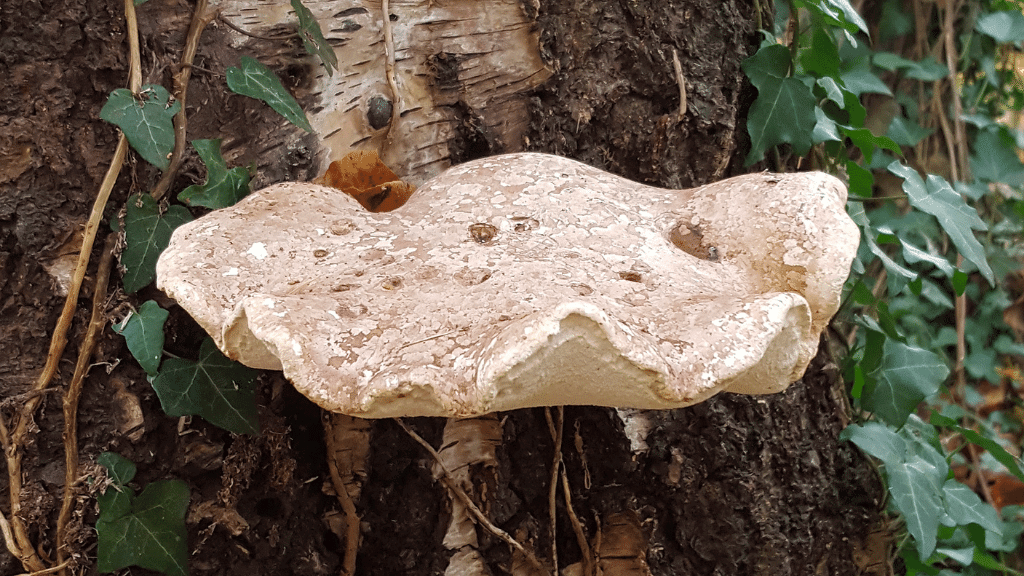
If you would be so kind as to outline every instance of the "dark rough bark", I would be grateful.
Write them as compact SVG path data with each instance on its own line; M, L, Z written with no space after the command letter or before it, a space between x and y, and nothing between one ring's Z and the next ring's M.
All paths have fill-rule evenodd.
M634 179L671 188L693 187L739 173L743 156L736 151L745 134L745 105L753 95L739 65L756 46L752 4L735 1L699 1L685 2L546 2L538 18L543 30L542 50L558 73L535 100L533 148L575 158ZM677 116L680 103L678 80L673 68L673 50L679 57L687 95L687 112L680 123Z
M647 558L654 574L863 574L854 558L876 520L880 488L862 456L835 439L844 422L843 389L828 359L820 355L804 378L782 394L758 398L724 395L692 408L654 414L649 453L633 455L614 410L568 407L563 449L575 511L592 537L603 514L634 510L651 545ZM752 5L736 1L524 1L526 12L537 11L544 56L556 74L533 95L528 148L573 157L640 181L672 187L695 186L741 172L745 109L751 96L739 66L756 42ZM6 0L0 10L0 123L0 399L12 398L28 389L44 362L50 334L63 300L57 276L65 243L71 252L116 141L116 131L96 118L108 92L125 84L124 26L120 3L94 0ZM262 435L236 438L196 420L179 436L176 421L163 415L141 369L131 361L121 339L106 332L95 361L116 364L109 373L96 366L87 381L80 418L81 460L91 462L103 449L116 451L140 464L139 483L172 476L190 483L194 507L207 501L232 504L250 527L232 536L225 515L196 515L189 523L193 574L337 574L340 544L324 517L338 505L321 490L327 476L319 412L275 373L261 377ZM392 421L375 422L371 474L358 506L365 522L359 574L433 574L443 572L448 554L441 545L448 507L445 493L431 477L431 458ZM260 103L224 92L223 69L237 63L238 53L224 44L225 30L214 23L204 35L190 91L190 138L224 137L228 164L257 164L257 185L316 176L317 142L286 127ZM490 504L494 520L545 556L550 548L547 490L553 448L542 409L507 413L499 479ZM34 537L49 549L63 482L60 401L46 400L36 420L40 429L25 451L25 501ZM167 85L190 17L189 7L169 0L151 0L140 8L146 81ZM298 44L266 44L269 61L308 106L317 102L305 89L311 69L297 60ZM118 432L118 386L139 397L145 414L144 434L136 443ZM112 218L130 192L145 191L159 175L142 162L126 165L106 214ZM194 356L200 333L183 311L172 311L167 349L183 356ZM579 560L579 551L560 497L558 544L561 567ZM503 152L473 125L460 132L479 140L457 146L462 158ZM57 384L69 378L90 292L86 289ZM505 572L510 552L504 544L485 537L482 548L494 574ZM672 65L672 50L677 50L688 94L687 114L678 122L679 91ZM202 170L194 156L187 157L175 189L202 180ZM409 423L436 446L443 421L417 418ZM0 574L18 574L21 569L5 550L0 551ZM84 497L79 509L86 526L95 521L94 503ZM87 528L77 534L78 551L88 550L94 539ZM0 476L0 506L7 510L6 472ZM134 301L160 296L150 288ZM574 447L577 425L584 452Z

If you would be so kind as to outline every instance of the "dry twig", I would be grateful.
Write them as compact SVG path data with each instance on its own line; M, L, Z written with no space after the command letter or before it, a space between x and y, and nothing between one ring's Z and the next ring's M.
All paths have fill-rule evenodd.
M545 573L550 573L543 566L533 553L528 550L509 534L492 523L488 519L462 488L452 481L452 473L443 462L440 456L434 448L399 418L394 419L405 432L428 451L434 458L443 473L441 480L450 492L460 499L480 525L508 544L525 557L534 568Z
M557 568L558 564L557 545L557 505L556 500L558 484L558 475L562 457L561 452L562 439L564 426L564 407L560 406L557 409L557 419L553 420L550 407L545 407L545 416L554 445L553 458L549 488L549 512L551 535L551 556L553 565Z
M344 415L326 414L324 421L328 457L327 460L333 487L346 518L346 538L342 569L342 575L347 576L355 575L356 561L358 553L360 532L360 518L357 512L353 498L350 494L348 483L343 475L338 463L337 454L342 448L338 444L336 434L338 427L331 417L336 416L340 417ZM349 482L354 481L351 477L352 471L348 470ZM345 416L344 418L354 418Z
M401 109L401 95L399 91L396 74L396 58L394 37L390 17L389 0L382 0L382 27L384 38L386 78L393 97L391 119L387 128L386 138L390 138L391 131L398 121Z
M685 79L683 75L681 63L678 57L677 51L673 48L673 64L680 95L680 102L677 120L679 123L683 120L687 110L687 96L685 83Z

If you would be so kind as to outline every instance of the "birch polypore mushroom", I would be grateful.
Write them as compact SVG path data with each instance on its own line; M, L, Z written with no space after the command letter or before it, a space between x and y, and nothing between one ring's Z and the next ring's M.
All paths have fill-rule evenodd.
M745 175L692 190L665 190L638 184L571 160L542 154L511 154L461 164L426 182L400 210L371 214L338 190L302 183L277 184L177 229L158 263L158 283L209 332L226 355L256 368L283 370L298 390L326 409L365 418L400 416L468 416L532 406L583 405L670 409L696 403L722 391L756 394L778 392L802 375L816 348L819 335L838 306L840 292L858 243L858 230L844 210L846 191L838 179L819 173Z

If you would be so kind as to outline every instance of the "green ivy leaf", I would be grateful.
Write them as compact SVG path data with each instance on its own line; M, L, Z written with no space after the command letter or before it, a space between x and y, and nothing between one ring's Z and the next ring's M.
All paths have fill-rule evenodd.
M914 61L902 57L896 54L889 52L878 52L871 55L871 60L874 65L891 72L903 68L907 68L914 65Z
M201 345L198 361L179 359L169 359L164 362L163 367L152 383L165 413L170 416L198 415L213 424L231 432L257 434L259 430L254 381L259 372L227 358L219 351L211 338L206 338Z
M951 284L954 290L954 292L958 297L963 295L966 289L969 278L968 275L959 269L956 269L951 279Z
M792 144L795 153L801 155L806 154L812 144L812 135L817 122L814 110L817 105L809 87L799 80L787 76L790 62L788 49L780 45L771 45L761 49L743 63L743 68L758 91L758 96L749 113L747 126L751 139L751 150L744 163L749 165L763 158L765 150L782 143Z
M945 512L945 504L942 500L941 491L948 472L948 466L942 454L933 446L922 441L908 438L909 434L904 430L900 435L906 439L907 452L901 465L885 467L889 480L889 490L894 505L904 517L907 523L908 530L914 538L917 550L921 557L928 557L935 548L939 523Z
M976 23L976 30L991 37L1000 43L1019 42L1024 40L1024 15L1018 10L1000 11L987 14L979 18Z
M264 101L289 121L307 132L313 132L308 120L295 98L286 90L280 80L267 66L248 56L241 56L241 68L229 67L226 72L228 87L235 93Z
M862 202L847 202L847 211L853 221L861 228L862 236L862 246L882 262L887 272L890 293L897 294L902 291L907 282L916 279L918 274L895 261L878 244L876 240L880 232L872 226L867 216ZM869 262L869 258L865 258L865 263Z
M812 135L812 143L818 143L832 141L842 141L842 137L839 132L837 125L820 107L816 107L814 111L816 119L816 123Z
M317 56L322 62L329 76L333 76L333 71L338 68L337 57L333 49L324 37L319 23L309 9L302 4L301 0L291 0L291 4L299 20L299 33L305 49L310 55Z
M933 254L923 249L916 247L904 238L900 240L904 250L904 257L907 262L911 263L926 262L930 263L940 270L945 276L949 277L954 274L954 269L947 259L938 254Z
M915 146L924 138L930 135L934 130L925 128L900 115L893 117L888 129L887 136L900 146L906 146L911 147Z
M960 426L957 420L933 411L930 420L935 425L951 429L962 435L966 440L983 448L1005 467L1011 473L1020 480L1024 482L1024 472L1018 464L1018 460L996 441L980 434L972 429Z
M817 85L823 88L828 99L838 105L840 109L844 110L850 115L846 122L853 126L862 126L866 118L866 110L857 96L848 90L839 86L838 82L834 78L824 77L817 80Z
M912 205L919 210L935 216L943 230L947 233L963 257L972 262L990 283L994 285L994 274L987 261L984 248L973 234L972 230L987 230L987 225L980 218L974 208L966 204L962 197L953 190L945 179L933 174L928 175L927 186L915 170L896 161L890 164L888 168L890 172L904 179L902 187Z
M944 456L913 427L909 427L899 434L880 422L849 425L841 434L841 438L852 442L864 451L884 463L893 505L904 517L909 532L914 538L918 554L926 559L935 549L940 519L946 514L946 506L941 497L948 470Z
M848 69L840 74L840 78L845 88L858 97L866 93L876 93L892 96L892 92L884 82L872 71L865 61L864 64Z
M941 546L937 546L936 552L945 556L962 565L969 565L973 562L974 554L976 550L975 546L971 545L966 545L961 547Z
M948 77L949 73L948 68L931 57L916 61L910 60L889 52L881 52L873 55L872 60L874 65L889 71L903 70L906 77L926 82L933 82Z
M213 140L195 140L191 142L207 168L207 181L202 185L191 185L178 194L178 200L192 206L198 206L216 209L233 205L249 193L250 174L246 168L240 167L228 169L220 151L221 139Z
M860 31L869 35L867 24L847 0L816 0L818 1L805 2L804 6L824 16L827 21L836 26L844 29L850 32L855 32Z
M866 389L862 397L862 406L872 412L881 420L895 427L903 426L909 416L923 400L936 392L949 373L949 369L935 353L888 338L883 345L882 361L873 376L877 381L876 385Z
M987 550L1002 552L1012 552L1016 551L1020 543L1021 536L1024 531L1024 524L1015 519L1002 522L1001 533L986 531L982 543ZM1002 516L1007 517L1014 518L1016 510L1020 506L1004 506L1002 510Z
M119 324L115 326L114 330L125 338L129 350L149 376L155 376L158 370L164 343L164 334L163 327L169 315L168 311L161 308L155 301L149 300L142 304L136 312L130 314Z
M865 168L853 160L847 160L846 165L846 169L849 181L849 189L852 194L861 197L871 197L874 179L871 171Z
M105 493L114 492L123 496L119 501L128 500L127 510L123 505L112 508L100 498L100 516L96 523L97 539L97 567L100 572L114 572L130 566L136 566L161 572L170 576L188 576L188 554L185 518L190 496L188 486L180 480L161 480L150 484L136 497L128 488L121 488L124 492L118 492L116 487L109 487Z
M118 126L125 135L131 145L146 161L165 171L169 164L169 157L173 149L175 138L173 124L173 117L180 109L180 102L170 102L171 97L168 91L161 86L152 84L143 86L137 98L130 90L123 88L113 91L100 112L100 118Z
M898 145L886 136L875 136L868 128L855 128L851 126L842 126L843 132L846 137L850 138L851 142L864 154L866 162L870 164L876 149L881 148L891 151L897 154L901 153Z
M907 78L914 79L924 82L932 82L949 77L949 69L930 56L918 62L914 62L907 70L905 74Z
M943 497L945 501L947 514L958 525L967 525L973 523L1000 534L1002 527L1002 523L998 517L996 510L990 505L984 503L975 492L955 479L949 479L943 486Z
M165 213L161 214L156 201L149 194L141 194L130 197L127 203L125 222L125 234L126 246L121 257L121 263L126 269L123 280L124 288L127 293L133 293L149 284L155 279L156 273L155 268L158 257L168 244L173 230L182 224L192 220L191 214L182 206L170 206Z
M886 425L878 422L870 421L862 423L849 425L840 435L840 440L851 441L866 453L881 461L888 466L895 466L901 464L907 451L906 441Z
M1005 138L996 130L980 131L974 143L975 154L971 156L970 161L972 171L975 177L984 181L1005 183L1015 187L1024 186L1024 167L1014 150L1014 143Z
M114 482L120 485L124 485L131 481L134 477L137 469L135 464L130 460L112 452L104 452L99 455L97 459L97 464L106 468L108 477Z
M800 61L805 71L820 77L836 77L839 71L840 63L839 53L830 35L821 27L816 27L813 33L810 46L800 52Z

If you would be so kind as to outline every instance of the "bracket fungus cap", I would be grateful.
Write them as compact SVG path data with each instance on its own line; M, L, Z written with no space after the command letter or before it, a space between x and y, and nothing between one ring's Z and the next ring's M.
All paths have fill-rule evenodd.
M282 369L297 389L325 408L359 417L466 416L524 407L573 404L639 408L672 408L694 404L720 391L756 394L779 392L801 376L816 349L818 337L838 307L841 289L858 246L859 230L845 213L846 189L838 179L821 173L751 174L688 190L667 190L641 185L563 157L526 153L492 157L457 166L426 182L400 210L370 214L341 191L311 184L286 182L256 192L232 207L218 210L177 229L157 265L158 285L190 313L229 357L256 368Z

